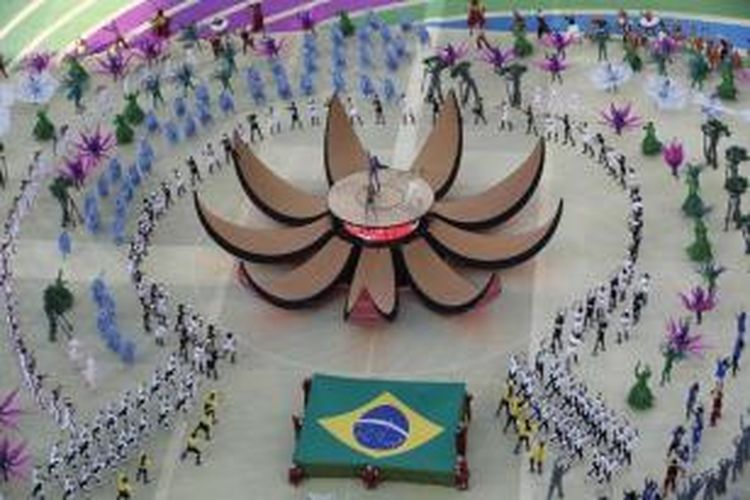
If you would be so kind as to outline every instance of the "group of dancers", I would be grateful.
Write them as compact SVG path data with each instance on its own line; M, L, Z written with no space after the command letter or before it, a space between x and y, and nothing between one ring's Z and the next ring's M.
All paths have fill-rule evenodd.
M558 448L558 464L568 468L578 461L589 460L588 475L598 482L610 482L613 476L632 462L632 451L636 443L638 432L626 418L617 416L613 410L607 407L600 394L592 394L584 383L573 376L562 359L550 351L542 350L535 355L533 368L522 356L512 356L509 365L505 391L496 412L497 417L504 411L507 416L504 431L512 425L518 438L514 453L519 453L523 445L530 454L530 470L542 471L539 449L544 449L547 443L554 443Z
M557 312L550 333L542 340L534 358L533 368L523 356L512 356L508 376L497 414L505 412L507 416L505 428L512 426L518 437L515 449L517 453L524 447L528 452L531 472L539 472L549 443L559 447L559 453L553 465L547 498L556 494L562 498L564 474L573 464L582 459L588 462L587 475L598 483L609 484L612 478L631 463L638 432L630 422L607 407L604 401L573 375L573 366L578 363L580 350L586 340L587 331L593 335L592 356L606 350L608 337L614 337L617 344L629 341L647 303L651 278L647 272L635 273L642 239L644 208L636 171L628 162L624 153L609 145L603 134L595 132L587 122L574 120L566 110L553 109L560 104L551 96L547 99L537 91L537 96L520 111L526 118L526 134L543 135L548 140L576 148L589 160L601 166L605 174L628 195L630 203L627 225L629 237L626 254L622 264L608 278L571 304ZM500 108L499 131L512 131L514 127L513 108L504 101ZM541 134L536 124L538 115L544 116L544 128Z
M48 409L68 437L51 445L47 463L34 467L32 497L41 498L49 489L50 479L59 483L65 499L87 492L110 472L121 469L128 460L137 457L139 479L148 480L148 438L155 428L168 428L199 401L203 377L218 378L217 365L223 360L236 361L236 339L230 331L221 335L213 324L207 324L189 304L179 304L173 314L165 286L148 278L141 269L154 229L176 200L187 194L182 169L146 197L129 248L128 269L142 307L144 329L159 345L173 347L172 331L179 345L153 373L150 381L140 384L136 391L129 391L97 413L91 421L80 423L73 404L58 387L43 391L44 373L39 373L33 351L27 347L20 330L11 263L20 222L30 208L49 167L42 159L33 164L6 222L0 253L0 280L4 287L10 336L26 383L40 407ZM606 336L615 330L618 343L629 339L648 298L649 274L634 278L643 224L643 207L633 168L626 165L625 156L607 145L603 135L590 132L588 123L574 121L567 113L557 116L548 111L544 115L544 134L547 138L575 148L577 137L585 153L594 157L629 194L632 206L628 224L631 234L628 255L620 269L565 311L558 313L550 336L536 354L533 368L523 359L513 358L508 376L508 387L501 406L518 435L518 452L522 447L530 452L530 469L541 472L547 442L555 443L563 452L563 459L555 463L555 471L566 470L571 462L589 457L589 476L606 483L623 467L629 465L638 430L608 409L599 395L595 395L570 373L587 332L595 331L594 354L606 349ZM210 390L204 401L202 416L189 435L182 457L193 454L198 464L202 460L199 437L210 438L216 410L216 392ZM741 434L735 442L741 460L731 461L732 473L750 458L750 427L741 422ZM247 116L249 131L238 125L241 136L254 143L256 135L263 141L263 135L256 113ZM717 494L727 459L721 460L715 476L703 475L689 481L716 484ZM268 131L272 134L281 132L280 108L268 108ZM502 102L500 130L513 129L512 107ZM311 126L320 125L318 104L313 97L307 103L307 117ZM117 479L117 497L128 498L132 490L123 472ZM530 104L526 109L527 133L537 133L536 111ZM363 123L356 104L351 98L346 100L349 119L355 124ZM477 95L472 109L476 122L486 121L481 96ZM205 148L203 160L211 174L218 162L213 149ZM293 101L289 108L291 130L301 125L300 111ZM372 101L376 125L385 123L382 104L376 96ZM402 123L415 123L414 115L402 94ZM186 176L194 187L203 180L196 161L197 176L191 166ZM169 32L168 22L161 18L158 30Z
M220 333L215 325L208 323L188 304L180 303L174 312L170 309L165 287L144 274L141 265L147 253L153 231L175 202L186 194L176 178L158 183L159 187L144 199L128 254L128 268L142 307L145 333L153 335L157 345L174 348L173 338L177 338L177 347L168 354L165 361L152 372L150 381L141 383L135 391L127 391L116 401L99 410L91 422L80 423L66 416L62 428L68 432L67 440L58 440L51 446L46 466L34 468L32 498L42 498L50 480L57 481L65 499L86 493L105 479L108 473L119 471L116 482L118 498L129 498L133 488L122 469L132 459L138 457L137 478L148 479L148 440L154 429L171 429L179 418L186 418L199 399L203 380L219 378L218 366L221 362L236 363L238 342L232 332ZM181 458L194 455L196 464L202 463L201 437L210 441L212 427L216 422L217 392L207 389L201 416L188 435ZM62 399L55 388L53 402Z

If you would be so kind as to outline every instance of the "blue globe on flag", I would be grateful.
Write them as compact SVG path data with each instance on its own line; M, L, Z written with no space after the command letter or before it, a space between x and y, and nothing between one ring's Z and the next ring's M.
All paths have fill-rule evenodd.
M371 409L363 414L354 424L353 429L354 437L361 446L375 450L388 450L395 449L402 445L409 437L409 423L407 417L396 407L388 404L384 404Z

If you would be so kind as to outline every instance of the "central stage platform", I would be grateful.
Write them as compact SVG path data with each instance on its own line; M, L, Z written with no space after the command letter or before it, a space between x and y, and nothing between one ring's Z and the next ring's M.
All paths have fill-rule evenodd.
M366 171L357 172L346 177L335 183L331 188L328 195L328 207L332 214L342 221L359 227L381 228L398 226L416 221L429 211L434 201L433 191L425 180L411 172L387 168L377 171L381 189L375 195L371 204L367 204L367 194L370 174Z
M356 477L368 465L379 468L382 480L393 480L454 485L457 454L456 433L462 418L466 391L464 383L445 383L346 378L316 374L312 379L303 423L292 461L303 470L305 477Z

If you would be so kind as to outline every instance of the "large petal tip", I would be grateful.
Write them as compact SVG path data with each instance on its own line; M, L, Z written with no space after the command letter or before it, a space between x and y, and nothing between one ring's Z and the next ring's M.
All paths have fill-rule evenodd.
M546 143L544 139L540 139L528 157L509 175L488 189L476 195L457 199L436 202L432 210L432 214L460 228L469 230L486 229L503 223L519 212L531 198L538 187L543 173L546 155Z
M483 286L479 287L461 275L450 265L445 261L422 239L417 239L402 248L402 254L406 270L413 288L417 294L428 307L439 312L448 313L459 313L464 312L474 307L496 288L497 278L494 272L489 276Z
M480 268L497 269L512 267L520 264L533 257L547 245L557 231L563 212L564 204L562 198L558 203L555 213L546 223L532 230L515 234L493 233L478 233L464 230L438 219L431 221L425 235L430 244L442 255L462 264Z
M292 309L309 306L329 293L338 282L346 271L351 266L356 253L351 244L337 237L333 237L315 254L301 265L282 275L272 279L257 278L245 263L241 263L241 270L248 283L263 297L268 301L280 307Z
M273 172L261 159L257 157L248 145L240 140L234 152L236 170L240 183L248 197L268 216L280 222L292 225L302 225L312 222L328 213L326 198L310 194L297 188Z
M417 156L412 163L411 170L422 178L432 187L436 200L444 196L451 187L458 173L461 161L463 142L463 134L461 113L455 93L451 91L438 117L437 121L430 132Z
M333 229L329 218L321 218L304 226L258 229L244 227L226 220L209 209L202 203L197 192L194 192L194 204L199 220L207 233L220 247L234 256L248 261L264 263L284 262L294 260L304 256L322 247L333 234Z

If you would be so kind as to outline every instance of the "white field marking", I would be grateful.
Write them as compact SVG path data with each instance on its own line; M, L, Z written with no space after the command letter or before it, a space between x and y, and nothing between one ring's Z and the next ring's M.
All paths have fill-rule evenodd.
M44 42L49 36L82 13L98 1L96 0L84 0L72 9L68 11L35 37L32 41L23 48L15 60L15 61L19 61L26 55L31 52Z
M5 25L3 27L0 31L0 40L4 39L7 35L28 17L46 1L44 0L34 0L25 7Z
M178 463L180 463L179 457L181 445L187 430L187 421L182 421L175 430L169 440L162 465L162 470L158 480L154 497L155 500L167 500L170 498L169 494L175 470Z

